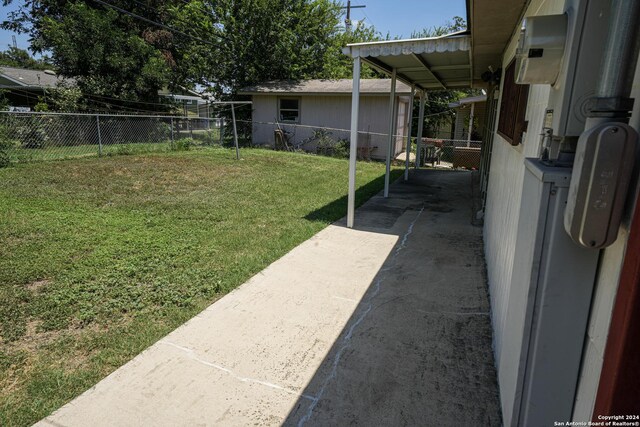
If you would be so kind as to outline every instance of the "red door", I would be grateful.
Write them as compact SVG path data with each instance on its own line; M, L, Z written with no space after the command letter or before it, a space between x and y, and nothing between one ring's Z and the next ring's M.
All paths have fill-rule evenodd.
M640 415L640 202L635 209L628 241L610 327L593 417L593 421L598 421L598 415Z

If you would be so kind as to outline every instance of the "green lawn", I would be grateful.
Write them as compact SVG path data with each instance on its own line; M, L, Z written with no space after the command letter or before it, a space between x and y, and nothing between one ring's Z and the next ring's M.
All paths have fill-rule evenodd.
M347 160L243 148L241 161L235 161L233 149L212 148L203 150L19 164L0 170L0 368L0 426L29 425L69 401L186 320L346 212ZM384 164L358 163L358 205L382 188Z

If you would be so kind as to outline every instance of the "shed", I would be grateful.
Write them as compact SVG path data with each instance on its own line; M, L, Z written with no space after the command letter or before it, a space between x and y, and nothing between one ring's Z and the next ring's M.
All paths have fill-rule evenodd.
M351 79L333 80L271 81L241 89L240 94L253 96L252 127L252 140L255 145L275 146L275 131L280 129L285 132L291 145L296 148L312 152L320 150L324 145L349 140L351 108L351 99L353 83ZM367 79L361 81L361 108L359 112L360 123L358 144L360 157L383 159L387 153L389 125L389 97L391 86L391 79ZM403 149L406 131L405 120L410 101L411 87L401 82L397 82L396 91L398 103L396 136L395 141L394 154L399 154Z

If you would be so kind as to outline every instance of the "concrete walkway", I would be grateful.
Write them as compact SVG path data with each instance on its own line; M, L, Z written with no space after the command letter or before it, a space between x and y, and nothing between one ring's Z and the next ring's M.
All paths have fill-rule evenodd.
M501 424L491 344L491 332L480 228L470 226L471 208L470 173L426 170L413 173L409 183L394 183L389 200L376 196L356 212L357 229L349 230L340 222L317 234L64 407L38 424L44 426L309 425L385 425L484 426Z

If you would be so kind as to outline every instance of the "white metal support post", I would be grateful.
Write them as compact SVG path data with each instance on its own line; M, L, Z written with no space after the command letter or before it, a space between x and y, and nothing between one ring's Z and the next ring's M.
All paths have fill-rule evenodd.
M423 133L424 117L426 98L426 93L422 90L420 97L419 113L417 135L417 143L416 156L415 167L416 169L420 167L421 157L421 146Z
M389 194L390 176L391 157L394 150L395 130L395 125L396 119L395 115L396 91L396 69L394 68L391 75L390 101L389 104L389 125L388 129L389 133L388 138L388 147L386 161L385 181L384 188L384 197L387 198Z
M471 103L470 115L469 120L468 132L467 141L467 148L470 147L470 143L471 141L473 128L474 114L475 103Z
M406 109L405 128L407 130L406 149L405 153L406 155L405 162L404 181L408 181L409 173L409 168L411 148L411 132L413 113L413 106L415 94L415 87L412 87L410 101L407 110Z
M233 123L234 141L235 148L236 154L236 159L238 160L240 159L239 150L238 140L237 131L236 121L234 105L232 103L231 107L232 119Z
M349 168L348 183L348 201L347 224L347 228L353 228L354 224L355 210L356 167L358 132L358 126L360 94L360 72L361 60L358 56L354 57L353 70L352 106L351 117L350 142Z

